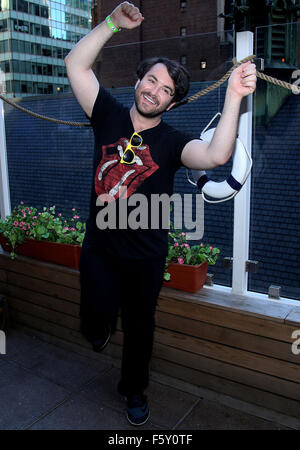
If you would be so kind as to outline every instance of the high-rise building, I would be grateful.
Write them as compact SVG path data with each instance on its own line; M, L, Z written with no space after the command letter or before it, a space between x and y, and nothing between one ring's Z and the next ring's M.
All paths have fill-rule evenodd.
M5 77L6 97L22 97L30 95L55 94L63 92L69 92L71 89L68 81L64 62L64 58L77 41L91 30L91 0L86 0L0 0L0 68Z

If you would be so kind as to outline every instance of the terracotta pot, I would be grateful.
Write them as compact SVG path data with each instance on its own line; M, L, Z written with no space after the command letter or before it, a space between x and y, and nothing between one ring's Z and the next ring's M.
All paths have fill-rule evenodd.
M170 273L171 277L170 281L164 281L163 286L177 289L182 290L193 293L197 292L201 288L202 288L206 280L208 265L207 260L199 265L190 265L174 263L169 264L168 269L169 274Z
M75 245L44 241L38 241L31 239L29 239L17 247L16 252L18 254L40 260L62 265L69 267L78 269L81 252L81 245ZM0 243L4 251L11 252L12 249L9 241L0 234Z

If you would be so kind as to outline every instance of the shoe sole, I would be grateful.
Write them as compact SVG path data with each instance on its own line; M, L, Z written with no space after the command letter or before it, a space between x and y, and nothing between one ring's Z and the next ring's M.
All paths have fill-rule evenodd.
M127 415L127 419L130 424L134 426L140 426L145 424L148 420L150 416L150 411L147 417L144 422L140 423L135 423L130 420L128 414Z
M150 410L149 413L147 417L144 422L140 423L138 423L138 424L131 421L128 415L128 412L126 415L128 421L131 425L136 426L140 426L145 424L148 420L150 416ZM119 393L123 401L127 402L127 397L124 395L120 393Z
M109 334L106 341L105 342L102 346L101 348L97 348L96 351L93 345L93 347L94 351L98 353L102 352L108 344L110 340L111 336L111 333L109 333Z
M111 333L109 333L109 334L106 341L103 345L101 349L101 351L104 350L104 349L108 344L110 340L111 336Z

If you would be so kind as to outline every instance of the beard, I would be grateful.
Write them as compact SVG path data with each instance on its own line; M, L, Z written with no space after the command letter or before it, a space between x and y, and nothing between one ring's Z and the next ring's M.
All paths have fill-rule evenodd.
M159 116L163 114L162 113L166 111L166 109L169 105L169 104L162 106L160 106L158 101L156 97L153 97L150 93L146 92L141 92L140 93L138 89L135 92L135 98L134 96L135 104L136 108L140 115L141 115L146 118L154 118ZM155 106L156 107L152 110L148 111L143 108L141 103L141 99L143 95L147 95L149 97L155 102L153 106Z

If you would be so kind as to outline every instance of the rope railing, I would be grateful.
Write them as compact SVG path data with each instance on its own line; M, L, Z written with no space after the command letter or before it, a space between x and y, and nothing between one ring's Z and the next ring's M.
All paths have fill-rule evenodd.
M216 89L224 83L230 76L233 71L239 66L247 61L255 59L255 55L249 55L249 56L237 62L235 58L233 60L233 65L223 77L219 80L210 86L202 90L178 103L174 105L171 109L172 110L178 107L196 100L201 97L211 92ZM87 122L79 122L67 121L53 118L42 115L34 112L23 107L19 105L15 102L8 99L0 94L0 99L4 101L10 105L34 117L54 123L59 124L77 127L89 127L92 125ZM279 80L275 78L257 71L256 72L257 77L265 81L290 90L295 94L300 94L300 87L282 80Z
M36 118L59 124L72 126L79 127L91 127L90 123L78 122L67 121L53 118L42 115L34 112L25 108L24 108L13 101L10 100L0 94L0 99L4 101L8 104L20 110L21 111L26 113Z
M233 65L225 75L219 80L210 86L204 89L176 104L171 110L188 103L192 101L196 100L202 96L207 94L217 88L225 82L230 76L233 71L240 65L250 60L255 59L255 55L251 55L238 62L237 63L234 57L233 61ZM292 84L272 77L264 74L256 70L256 75L257 77L266 81L285 88L291 90L295 94L300 94L300 87Z

